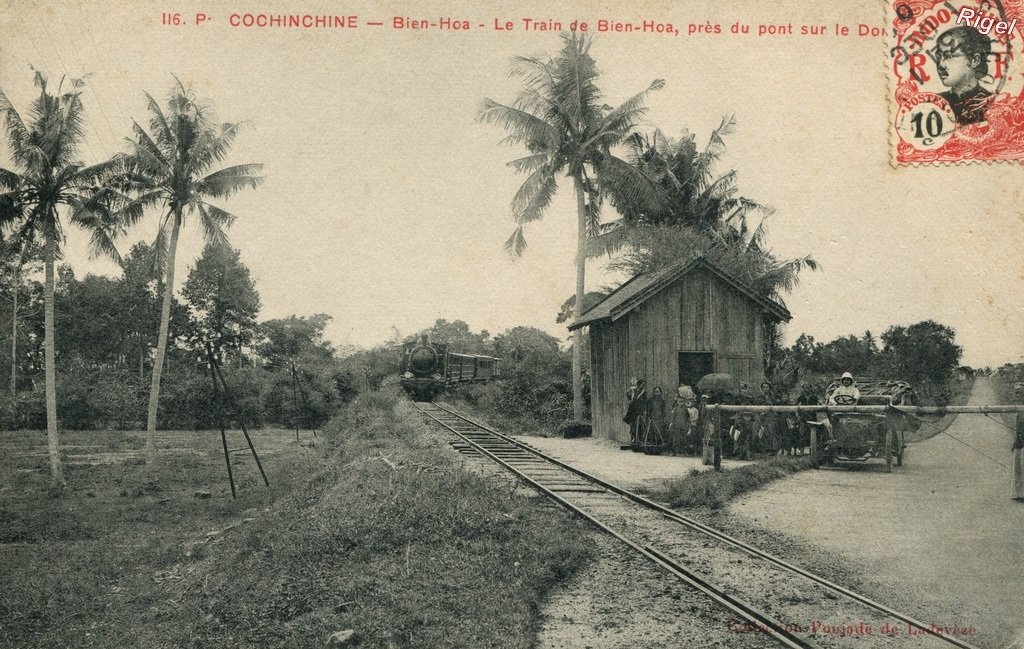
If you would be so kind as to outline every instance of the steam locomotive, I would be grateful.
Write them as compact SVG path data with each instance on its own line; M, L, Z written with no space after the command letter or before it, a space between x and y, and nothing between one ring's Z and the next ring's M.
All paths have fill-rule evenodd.
M450 352L447 344L434 344L422 337L418 342L403 345L400 369L402 387L415 401L429 401L448 386L460 383L486 381L500 376L499 359L493 357Z

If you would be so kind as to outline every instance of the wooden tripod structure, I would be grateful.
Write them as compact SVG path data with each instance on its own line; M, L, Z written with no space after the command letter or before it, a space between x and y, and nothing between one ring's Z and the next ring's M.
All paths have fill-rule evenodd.
M228 476L233 499L237 498L236 488L231 461L231 453L249 450L251 452L265 484L269 488L269 481L246 427L243 415L237 405L224 378L219 361L210 342L206 342L205 345L208 365L211 377L212 387L212 400L219 424ZM224 411L228 409L233 410L236 419L241 428L248 447L229 449L226 437L226 431Z
M299 412L299 403L301 398L302 413L308 414L308 403L305 392L301 384L297 367L294 360L290 360L290 371L292 379L292 387L295 410ZM297 442L299 439L299 425L297 421L295 431ZM315 438L319 438L314 427L312 431Z

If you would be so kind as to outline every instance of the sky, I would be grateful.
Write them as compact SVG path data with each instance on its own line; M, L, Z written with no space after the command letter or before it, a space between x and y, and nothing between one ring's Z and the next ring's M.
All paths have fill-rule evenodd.
M146 123L145 90L163 102L177 77L213 106L220 120L243 124L227 164L264 162L266 182L223 203L239 218L229 234L258 283L265 318L324 312L334 316L326 334L335 344L368 346L427 327L437 318L460 319L494 334L517 325L535 326L564 339L568 332L554 321L560 305L574 290L575 205L569 182L563 182L544 221L527 226L527 253L513 261L501 249L513 226L509 202L522 180L505 164L524 152L501 143L502 130L474 119L482 98L510 101L519 85L507 76L512 56L553 56L561 45L556 32L524 31L522 19L607 20L672 22L682 34L598 33L592 45L607 103L614 105L661 77L666 87L650 96L647 124L674 136L688 128L702 144L725 115L734 114L739 128L729 138L720 170L738 169L740 192L776 209L769 223L769 244L782 258L812 254L822 266L785 298L793 317L786 330L787 343L804 331L820 341L932 318L955 329L966 363L977 366L1024 360L1024 174L1019 164L984 164L897 168L891 166L886 43L882 37L856 37L857 25L882 26L882 3L864 0L826 9L802 2L671 3L647 2L628 9L614 2L440 3L270 1L259 3L193 2L80 3L0 0L0 87L21 110L34 98L31 65L56 81L89 74L83 98L88 117L84 160L92 163L122 150L133 120ZM232 13L356 15L357 29L232 28ZM85 233L71 231L66 256L78 273L118 273L116 264L88 258ZM393 17L468 19L470 30L395 30ZM178 256L177 276L183 278L202 250L202 234L195 224L185 226ZM759 24L826 26L825 36L755 35ZM122 251L155 235L157 214L151 214L119 244ZM595 262L587 274L590 289L618 280ZM723 34L688 34L690 24L721 24ZM164 12L180 12L187 25L161 25ZM752 26L750 36L729 33L736 20ZM836 36L834 24L848 25L855 35ZM11 162L0 144L0 167ZM197 11L211 18L196 26ZM507 20L512 31L494 31Z

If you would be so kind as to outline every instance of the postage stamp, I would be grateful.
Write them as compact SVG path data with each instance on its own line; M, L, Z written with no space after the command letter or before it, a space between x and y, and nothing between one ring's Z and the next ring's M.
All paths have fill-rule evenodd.
M889 51L893 159L895 164L1024 161L1024 81L1021 49L1024 42L1024 0L891 0L887 4L894 41Z

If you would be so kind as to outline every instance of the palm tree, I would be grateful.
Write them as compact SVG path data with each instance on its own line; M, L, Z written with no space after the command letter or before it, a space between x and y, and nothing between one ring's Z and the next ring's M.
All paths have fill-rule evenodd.
M557 58L546 60L521 57L514 60L511 75L522 80L525 86L510 105L485 99L479 113L480 120L502 126L508 134L507 142L524 145L530 155L508 163L518 172L528 175L511 202L516 228L504 247L514 256L520 256L527 245L522 231L525 224L542 219L557 189L557 178L563 174L571 179L576 197L577 238L575 318L581 316L585 290L585 249L588 238L599 233L601 199L607 195L615 206L636 201L657 204L657 191L637 169L612 153L638 123L646 111L644 104L647 94L663 87L663 80L655 80L644 90L613 109L603 103L596 83L598 71L589 51L592 40L581 33L562 34L564 44ZM582 335L578 329L573 338L573 382L574 418L583 419L582 380Z
M147 208L157 207L162 210L155 246L157 265L162 275L163 297L156 354L153 368L147 417L147 457L150 464L156 460L155 437L161 378L167 347L171 305L173 300L175 259L180 229L186 216L197 215L208 244L227 244L226 230L237 217L208 201L226 198L247 187L255 188L263 181L261 164L243 164L212 171L213 167L225 159L236 137L239 127L236 123L216 123L209 109L199 103L194 94L176 79L166 112L152 96L146 94L150 116L148 130L133 121L134 138L130 140L129 172L125 180L136 195L134 201L119 213L126 224L133 224Z
M725 150L725 137L735 131L735 119L728 115L712 133L704 149L698 149L694 135L686 131L677 139L667 137L658 129L648 137L635 132L628 139L631 163L660 190L664 200L654 204L635 201L620 205L621 219L603 225L601 234L591 240L588 250L590 256L613 253L626 248L626 254L610 264L611 268L630 272L634 274L656 270L697 254L711 259L767 297L779 300L794 288L803 269L817 270L817 263L812 256L781 260L767 248L766 227L773 209L739 194L735 169L716 176L715 168ZM756 227L751 225L751 216L759 217Z
M84 112L80 97L83 81L70 80L70 89L63 91L63 79L55 94L48 93L46 78L36 71L35 84L40 90L39 96L30 104L28 123L23 119L4 93L0 90L0 110L5 113L5 128L12 158L17 170L0 169L0 226L25 245L31 245L42 237L45 274L44 302L45 374L47 437L53 487L62 490L65 484L60 457L56 401L54 321L54 263L60 256L64 236L60 212L69 209L69 221L92 232L91 253L117 255L112 240L120 231L108 208L119 193L101 182L117 163L116 159L86 167L78 160L77 153L84 136L83 126Z

